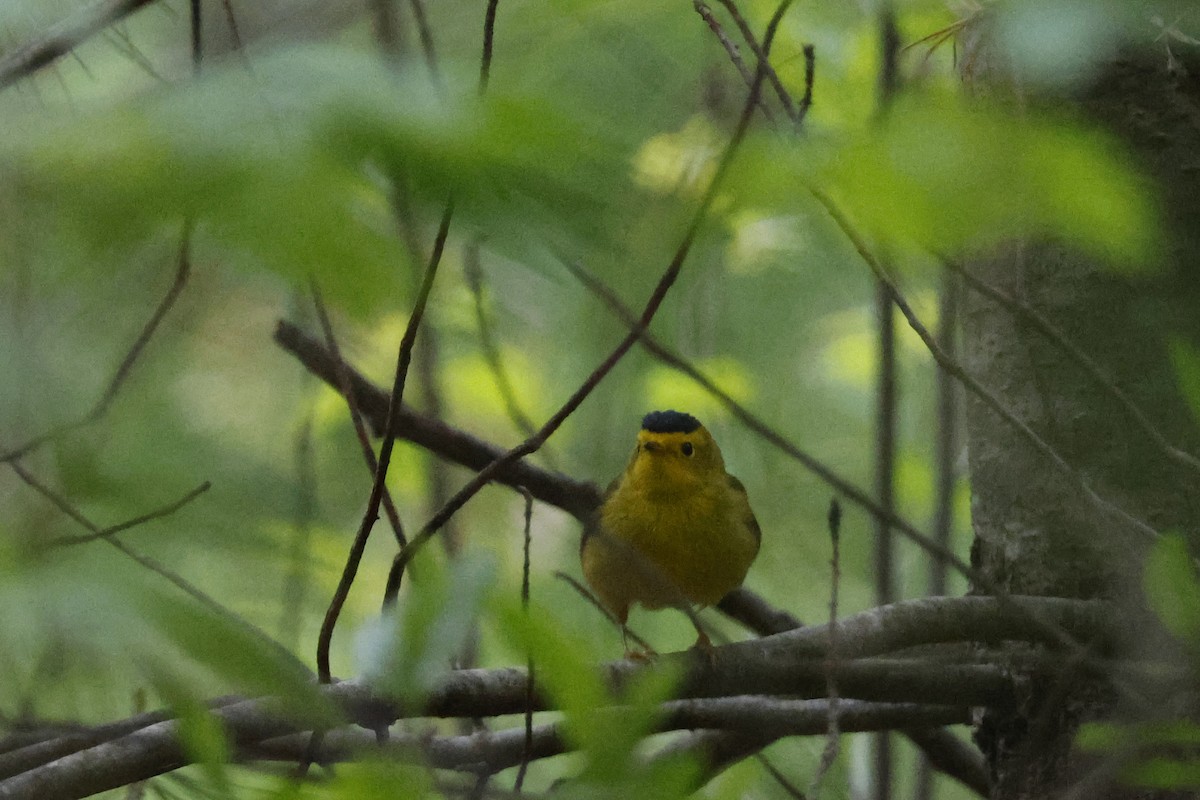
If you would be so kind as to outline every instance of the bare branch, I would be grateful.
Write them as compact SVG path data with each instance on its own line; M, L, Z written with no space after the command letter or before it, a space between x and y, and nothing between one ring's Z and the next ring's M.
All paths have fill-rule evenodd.
M352 367L337 359L320 343L289 322L279 321L274 336L276 343L300 360L310 371L335 388L338 384L337 372L340 364L344 366L355 399L366 420L377 436L381 433L387 416L388 395ZM447 459L478 472L504 456L505 449L401 405L396 435ZM564 474L549 471L517 459L498 469L492 477L498 482L511 487L525 486L536 499L562 509L582 520L599 505L601 494L596 484L576 480Z
M668 702L663 708L668 727L713 727L748 732L763 746L764 738L824 732L829 709L825 703L744 697L740 694L821 696L825 686L828 631L817 628L719 647L711 659L684 652L660 657L685 669L682 694L690 699ZM923 660L873 659L840 661L835 672L842 695L905 705L870 707L842 700L838 724L843 731L937 725L966 721L969 705L1004 704L1014 698L1010 671L983 664L945 664ZM1011 606L994 598L972 597L908 601L845 618L839 624L839 648L844 656L906 648L925 643L957 641L1043 640ZM114 730L115 738L0 782L0 796L77 797L152 777L187 763L175 723L143 715L135 732ZM400 705L374 695L366 685L348 680L322 689L352 719L370 729L385 727L398 718L422 716L467 717L520 713L528 703L525 669L451 670L420 706ZM214 712L237 747L300 732L302 724L280 717L273 702L249 700L222 705ZM1033 609L1084 639L1116 637L1117 612L1106 603L1048 598L1008 598ZM609 685L616 688L652 666L620 660L600 666ZM874 714L874 722L859 728L852 720L855 713ZM536 709L546 709L543 693L535 692ZM518 750L523 746L524 730L512 734ZM1057 667L1055 658L1040 662L1047 671Z
M105 415L138 359L183 290L190 276L191 223L185 225L180 243L174 279L166 294L157 306L116 369L105 390L90 411L78 420L52 429L6 452L0 453L0 463L12 461L25 455L49 441L63 434L96 422Z
M1089 502L1108 516L1125 524L1127 528L1152 541L1158 539L1158 532L1151 526L1096 494L1081 474L1063 459L1061 455L1011 410L1000 399L943 352L932 335L916 315L881 262L876 258L862 237L831 198L816 186L809 186L810 191L851 242L866 264L878 278L889 286L895 303L939 366L951 373L962 385L1017 431L1031 446L1075 485Z
M51 28L43 37L0 59L0 86L1 90L51 64L72 51L86 40L116 22L120 21L155 0L103 0L77 13Z
M415 302L413 310L399 345L393 387L389 400L387 417L370 497L340 580L322 623L318 638L317 653L318 675L323 684L331 681L329 656L333 633L379 511L386 484L385 483L396 438L402 399L415 341L441 260L453 215L453 202L447 202L434 244Z
M735 154L748 129L766 67L761 60L757 74L737 126L718 163L713 176L693 215L688 228L670 263L652 292L636 325L537 433L484 468L436 513L395 559L385 595L385 606L394 602L403 570L422 546L438 532L445 523L503 468L537 451L546 441L583 402L632 347L642 332L647 329L679 274ZM784 0L773 18L764 41L764 53L768 50L779 21L792 0Z
M86 535L57 537L45 543L46 548L53 548L87 543L100 539L109 537L145 523L171 515L211 488L211 482L206 481L179 499L167 505L119 524L102 529Z
M1200 471L1200 459L1172 445L1123 390L1119 388L1095 361L1048 319L1027 304L975 276L955 260L942 257L942 262L947 268L957 274L974 290L984 295L1023 320L1076 362L1093 380L1101 388L1117 401L1148 438L1170 459L1195 471Z

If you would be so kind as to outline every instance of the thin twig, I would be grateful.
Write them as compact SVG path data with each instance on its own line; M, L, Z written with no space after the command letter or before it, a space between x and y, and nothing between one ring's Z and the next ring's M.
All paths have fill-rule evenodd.
M554 571L553 576L565 582L574 589L577 593L598 610L616 627L639 647L642 651L648 654L653 654L657 652L646 640L625 624L621 623L586 586L567 573L560 571Z
M106 0L80 11L51 28L44 37L31 43L0 60L0 86L1 90L51 64L72 51L87 39L155 0Z
M660 361L685 374L721 403L733 416L776 448L795 460L840 494L878 519L882 519L928 553L942 560L970 579L976 580L975 571L964 561L947 548L941 547L928 536L894 512L885 509L864 491L807 452L792 443L739 403L713 381L680 355L659 342L652 334L643 331L639 342ZM591 291L603 300L613 312L628 326L634 325L632 314L607 286L576 263L564 259L563 264Z
M806 800L805 794L796 786L761 752L755 754L756 759L783 790L787 795L797 800Z
M430 258L408 323L398 348L397 363L387 419L370 497L341 579L328 608L319 633L317 651L318 674L322 683L329 683L332 679L329 661L329 655L334 629L357 571L357 567L378 514L385 488L385 483L395 443L400 409L415 340L441 259L453 214L453 203L449 201L446 206Z
M1121 388L1114 383L1097 362L1066 336L1064 332L1031 306L977 277L955 260L943 257L942 262L947 268L957 274L974 290L994 301L1013 314L1023 319L1084 369L1097 385L1115 399L1149 439L1170 459L1200 473L1200 459L1170 444L1159 430Z
M695 9L711 30L727 53L730 61L742 77L747 86L751 85L755 75L748 67L743 59L737 44L731 39L713 13L711 8L702 0L694 0L693 5ZM770 123L775 124L774 114L764 100L760 96L758 106L764 116Z
M774 21L782 16L777 12L772 21L773 25L761 45L746 20L742 15L734 0L718 0L727 10L758 60L760 70L765 70L767 79L771 84L788 117L795 125L798 121L797 110L790 95L767 58L770 45L770 38L774 35L774 27L779 23Z
M876 423L875 490L880 503L885 509L894 510L898 372L895 336L894 308L890 288L882 279L876 278L875 292L878 332L879 368ZM887 114L900 87L898 51L900 41L894 10L889 1L885 0L880 7L880 53L878 114L882 117ZM894 544L891 528L886 524L876 519L875 532L875 559L876 605L885 605L895 601ZM872 761L872 795L875 800L890 800L892 795L893 759L891 736L884 730L871 737Z
M830 503L827 520L831 546L830 571L830 592L828 634L828 645L825 658L826 676L826 692L828 703L828 716L825 746L816 773L813 778L810 793L817 796L821 783L836 759L840 750L839 707L840 695L835 673L839 665L838 630L838 603L840 579L840 538L841 508L835 496Z
M402 53L400 33L400 28L395 8L395 0L369 0L369 5L373 15L373 31L380 48L387 58L398 60Z
M436 534L445 523L503 468L537 451L541 446L583 402L624 356L650 324L678 275L737 150L747 131L763 79L765 66L760 60L755 81L736 128L718 164L713 176L669 265L658 281L636 325L538 432L476 474L447 504L434 515L395 559L385 595L385 606L394 602L405 567L424 544ZM773 19L763 47L768 50L779 20L793 0L785 0Z
M521 760L514 783L514 789L518 794L522 790L529 764L533 754L533 715L535 684L535 669L531 655L527 660L526 705L524 716L525 739ZM525 504L523 538L523 560L521 594L522 607L525 614L529 614L530 596L531 547L531 530L533 498L530 493L522 488Z
M194 76L200 73L203 57L202 22L202 15L201 0L189 0L190 12L191 53Z
M464 254L464 272L473 300L480 345L507 414L520 433L528 438L537 432L533 422L520 406L514 387L502 359L485 307L483 288L483 280L478 240L467 245Z
M232 0L221 0L230 36L230 40L234 50L244 55L244 46L235 12L232 4Z
M0 463L9 462L22 457L42 445L64 434L97 422L106 414L139 358L184 289L190 276L191 263L190 256L192 225L189 221L184 226L178 251L175 274L171 286L139 333L119 364L105 389L92 408L80 419L51 429L0 455Z
M894 308L888 286L881 281L877 281L875 296L878 371L876 395L874 489L879 506L894 516L895 465L897 444L898 370L895 335ZM874 576L876 605L887 605L895 600L894 544L890 525L884 519L876 517L874 529Z
M86 535L56 537L44 543L46 548L53 548L83 544L110 537L127 530L157 519L161 519L174 513L211 488L211 482L206 481L177 500L167 505L119 524L102 529Z
M378 472L378 462L352 387L351 378L341 354L328 312L318 287L314 282L311 288L313 301L326 346L332 356L340 391L346 402L365 463L373 476ZM402 547L407 541L399 514L390 492L385 485L383 489L382 504L397 543Z
M426 67L435 83L440 86L441 81L434 39L422 0L409 0L418 32Z
M160 576L188 595L219 615L243 628L291 662L298 663L294 655L257 626L226 607L162 563L131 548L114 535L102 536L104 541L144 568ZM40 494L65 515L97 536L102 533L102 529L81 513L65 498L35 477L18 461L10 461L9 466L21 480Z
M891 288L894 302L937 363L953 375L963 386L1012 427L1039 453L1075 485L1094 506L1150 541L1156 540L1159 534L1153 527L1096 494L1081 474L1068 464L1058 452L1035 432L996 396L941 350L933 336L919 319L886 270L869 248L865 241L830 197L817 187L810 185L809 190L842 230L873 273Z
M489 0L485 11L482 53L480 65L479 91L482 95L486 91L490 78L490 74L493 57L495 23L499 0Z
M799 126L804 120L813 103L815 76L815 47L811 44L804 44L802 50L805 64L804 83L804 92L798 105L796 118L793 126Z
M933 534L936 541L949 548L954 521L955 462L957 438L956 383L947 370L939 368L936 377L936 406L937 410L935 458L936 484L935 513L933 524ZM957 360L957 326L959 283L953 276L947 275L941 290L937 338L939 345L948 357ZM930 566L928 594L941 595L946 593L946 571L943 564L934 560Z
M876 281L875 294L878 332L877 347L879 365L876 404L875 495L881 507L894 513L895 464L897 441L898 369L895 337L894 308L888 286L881 281ZM891 526L876 517L874 528L874 574L876 605L887 605L895 600L894 538ZM889 734L885 730L871 737L874 800L889 800L891 793L892 767L892 748Z

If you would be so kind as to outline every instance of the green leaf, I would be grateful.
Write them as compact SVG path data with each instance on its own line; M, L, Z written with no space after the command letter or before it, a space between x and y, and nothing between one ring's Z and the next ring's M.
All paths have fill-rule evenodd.
M1146 596L1151 608L1170 632L1191 645L1200 647L1200 583L1197 579L1193 560L1187 549L1186 540L1179 534L1164 535L1150 551L1145 565L1143 583Z
M538 685L545 690L556 708L563 712L567 737L588 759L578 781L586 785L623 786L624 796L671 797L690 790L694 766L689 758L667 760L648 768L634 757L640 742L654 731L662 703L672 697L682 675L674 662L659 662L634 674L615 697L608 689L595 643L578 634L546 608L530 614L514 603L503 607L501 616L505 629L520 647L527 650L534 663Z
M20 207L78 238L84 248L74 256L82 269L99 253L121 252L166 229L179 230L188 219L223 261L248 268L268 268L305 287L312 275L333 298L360 311L395 298L406 255L398 236L389 193L403 190L419 218L435 218L451 196L458 216L488 230L491 243L528 248L540 223L547 238L609 236L607 221L631 191L627 178L632 143L622 129L559 98L532 96L498 88L481 101L471 79L448 69L444 85L436 87L422 70L398 73L374 52L327 46L284 49L258 59L251 74L238 63L207 73L202 79L53 126L43 124L32 134L0 140L0 185L20 199Z
M158 692L170 706L176 718L179 738L184 750L191 762L201 765L203 773L218 796L233 797L226 767L232 760L233 750L224 729L212 712L197 696L195 692L172 673L155 669L154 682Z
M1123 745L1129 738L1127 727L1111 723L1090 722L1080 726L1075 739L1076 745L1081 749L1095 752L1112 750Z
M1121 778L1124 782L1137 786L1160 789L1191 789L1200 788L1200 760L1187 761L1162 757L1155 757L1139 761L1126 767L1121 773Z
M1030 111L1018 115L1012 109L932 94L904 96L878 124L835 143L799 144L766 138L750 143L733 185L750 202L800 203L803 213L825 214L804 189L817 186L833 200L866 237L951 254L965 249L986 248L1017 236L1049 236L1072 242L1110 261L1116 267L1134 269L1156 253L1157 226L1145 183L1115 141L1097 131L1067 119Z
M439 683L461 653L489 598L496 578L497 566L491 554L473 551L463 555L444 567L431 557L418 559L419 581L413 581L408 593L392 612L366 627L358 636L357 647L365 679L384 693L415 705Z
M274 644L246 624L168 592L145 589L141 599L141 608L149 621L165 633L171 642L195 662L208 668L225 682L242 691L277 698L285 711L315 724L332 722L339 717L315 684L312 674L294 655Z

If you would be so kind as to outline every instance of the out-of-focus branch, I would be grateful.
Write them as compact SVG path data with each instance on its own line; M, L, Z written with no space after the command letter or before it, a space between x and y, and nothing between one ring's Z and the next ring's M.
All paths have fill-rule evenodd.
M848 617L839 622L839 651L845 656L834 667L842 697L875 700L876 704L840 703L841 730L940 725L967 721L970 705L1003 705L1017 698L1011 672L988 664L945 663L913 659L853 658L858 654L902 649L925 643L1041 638L1012 603L1026 604L1083 639L1113 637L1115 611L1103 602L1039 598L1009 598L1010 603L979 597L910 601ZM662 656L659 661L683 669L682 699L663 704L666 728L716 728L739 731L756 738L823 733L829 711L825 702L805 702L795 697L819 697L824 691L828 666L821 648L828 642L828 630L824 626L718 647L710 658L690 652ZM0 783L0 797L75 798L140 781L182 766L189 760L179 739L178 723L146 717L145 726L16 775ZM476 717L518 713L528 705L527 672L521 668L450 670L421 704L398 704L374 694L369 687L352 680L321 688L348 718L371 730L387 726L400 717ZM237 748L302 732L304 724L284 717L270 701L248 700L222 705L213 711ZM615 690L654 665L618 660L600 666L602 675ZM1058 664L1053 658L1040 661L1041 669L1052 671ZM536 708L547 708L544 692L536 691ZM514 729L513 737L524 746L524 729ZM862 728L851 721L860 712ZM750 697L746 694L785 697Z
M405 404L400 410L397 425L397 436L427 449L443 458L474 470L480 470L504 455L504 449L475 436L417 412ZM524 486L538 500L563 509L582 521L599 505L601 494L596 484L576 480L564 474L549 471L522 461L516 461L498 470L494 477L497 482L512 487ZM336 390L338 383L337 361L323 345L289 322L280 321L274 334L275 342L300 360L302 364ZM348 364L345 369L355 399L365 419L377 435L381 434L387 415L388 395Z
M90 37L128 16L155 0L104 0L78 12L50 29L44 36L7 55L0 59L0 90L54 62L72 51Z

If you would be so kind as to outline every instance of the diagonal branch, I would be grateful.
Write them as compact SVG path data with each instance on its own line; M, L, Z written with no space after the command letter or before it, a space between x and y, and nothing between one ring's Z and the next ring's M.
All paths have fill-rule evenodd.
M105 415L136 363L167 314L172 308L185 287L190 276L192 225L187 223L182 234L177 259L177 265L172 284L126 353L103 392L94 405L82 418L47 431L6 452L0 451L0 463L20 458L56 437L98 421Z
M1159 534L1153 527L1098 495L1079 471L1074 468L1048 443L1010 409L996 396L943 351L933 336L918 318L890 275L846 216L833 200L819 188L810 185L809 190L843 232L875 276L889 287L893 301L904 316L909 325L917 334L938 365L955 377L964 387L1013 428L1040 454L1075 485L1081 493L1096 509L1147 539L1154 542Z
M1101 388L1117 401L1148 438L1170 459L1195 471L1200 471L1200 460L1191 454L1172 445L1128 395L1107 376L1102 368L1085 352L1048 319L1027 304L977 277L955 260L943 257L942 262L949 270L958 275L974 290L987 297L1023 320L1076 362L1093 380Z
M377 436L382 432L388 414L388 395L351 366L338 359L317 340L307 335L292 323L280 320L273 336L277 344L295 357L312 373L336 389L339 384L339 370L344 369L355 400L365 419ZM504 449L436 419L421 414L403 404L398 415L397 435L444 458L476 471L482 470L505 455ZM515 488L523 485L538 500L566 511L582 521L600 504L601 492L595 484L583 481L518 460L497 469L493 477L497 482Z
M86 40L116 22L120 21L155 0L104 0L76 13L54 26L41 38L0 59L0 86L1 90L51 64L72 51Z
M443 506L397 556L388 579L384 601L385 606L394 603L405 567L424 544L430 540L455 513L496 476L500 470L537 451L547 440L583 402L632 347L642 332L647 329L677 278L737 151L749 127L767 65L761 59L755 79L737 126L717 166L713 176L670 263L651 294L636 325L597 367L551 418L532 436L484 468ZM772 20L763 47L764 55L768 50L779 21L792 0L784 0Z

